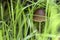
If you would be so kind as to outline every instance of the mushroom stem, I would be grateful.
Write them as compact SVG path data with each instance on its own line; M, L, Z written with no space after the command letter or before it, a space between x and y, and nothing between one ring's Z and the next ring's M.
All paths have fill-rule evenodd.
M41 22L39 22L39 33L41 33Z

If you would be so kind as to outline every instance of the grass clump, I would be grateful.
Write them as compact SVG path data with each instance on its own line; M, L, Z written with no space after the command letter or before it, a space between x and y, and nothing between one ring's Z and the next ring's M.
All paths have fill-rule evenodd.
M1 8L0 13L0 31L1 29L0 33L0 37L1 39L0 40L58 40L60 37L60 33L59 35L60 32L60 28L59 30L60 26L59 23L60 25L60 17L59 19L60 15L60 11L59 13L60 9L59 5L60 5L60 4L57 4L58 2L56 4L56 0L39 0L35 2L32 0L33 1L29 0L24 1L18 0L10 0L5 2L7 2L5 5L7 6L2 5L5 4L0 2L0 10ZM46 16L45 15L46 21L44 22L34 22L33 20L34 12L37 8L41 8L45 9L45 14ZM42 28L42 33L40 32L41 30Z

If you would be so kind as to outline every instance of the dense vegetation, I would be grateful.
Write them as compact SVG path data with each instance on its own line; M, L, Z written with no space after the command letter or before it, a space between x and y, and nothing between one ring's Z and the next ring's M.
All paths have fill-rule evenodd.
M38 1L34 0L36 1L30 0L1 0L0 3L0 40L60 40L60 1L58 0L36 0ZM43 21L41 22L33 21L34 11L39 8L43 8L45 11L45 19L44 23Z

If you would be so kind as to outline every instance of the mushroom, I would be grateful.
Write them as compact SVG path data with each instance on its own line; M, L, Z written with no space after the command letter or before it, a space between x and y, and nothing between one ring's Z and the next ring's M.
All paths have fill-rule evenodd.
M45 13L44 9L37 8L39 9L35 10L33 18L33 21L37 22L41 22L45 21Z
M39 27L38 31L41 33L42 32L41 28L42 30L41 23L41 22L45 22L45 13L44 9L43 9L37 8L39 9L36 9L34 13L33 20L34 21L39 23Z

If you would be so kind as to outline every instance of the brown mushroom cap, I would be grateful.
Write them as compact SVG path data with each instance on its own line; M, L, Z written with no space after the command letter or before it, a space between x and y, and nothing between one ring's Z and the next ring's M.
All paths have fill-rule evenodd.
M34 13L33 20L37 22L40 22L45 21L45 13L44 9L37 9Z
M35 14L38 15L45 16L45 12L44 9L36 9L34 13L35 16Z

